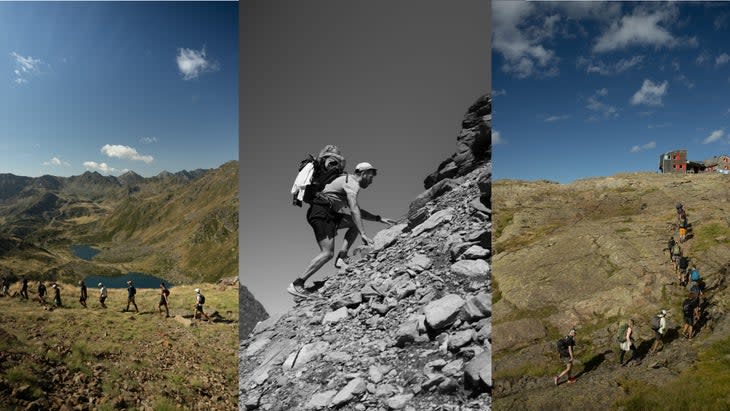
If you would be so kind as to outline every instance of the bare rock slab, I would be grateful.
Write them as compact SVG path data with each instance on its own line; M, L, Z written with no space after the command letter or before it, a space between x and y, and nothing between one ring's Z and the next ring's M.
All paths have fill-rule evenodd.
M464 306L465 302L461 297L455 294L449 294L437 300L432 301L423 309L426 317L426 322L430 328L438 330L448 327L455 322L462 307Z

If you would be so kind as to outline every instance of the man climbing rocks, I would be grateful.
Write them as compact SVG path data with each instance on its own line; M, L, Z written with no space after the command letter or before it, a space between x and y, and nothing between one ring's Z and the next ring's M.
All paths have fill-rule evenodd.
M691 294L684 300L682 307L683 312L684 322L682 333L688 339L692 339L693 335L696 312L699 307L698 299L695 295Z
M287 287L287 291L294 296L305 297L310 293L304 287L306 281L334 256L334 242L338 229L347 229L342 246L335 261L335 266L340 269L343 265L348 251L359 234L363 242L367 245L372 245L373 241L366 234L362 220L374 221L392 225L395 221L372 214L360 208L358 202L358 194L360 190L369 187L378 171L370 163L362 162L355 167L355 174L345 174L341 175L325 186L312 202L307 214L307 220L313 230L321 252L313 259L303 273L302 277L298 278Z
M28 279L24 277L23 276L21 283L21 288L20 293L21 299L29 300L28 293Z
M130 280L131 281L127 281L127 285L128 299L126 309L123 311L129 311L130 304L134 305L135 311L135 312L139 313L138 307L137 307L135 299L136 293L136 289L134 286L132 281Z
M53 301L55 306L60 308L62 305L61 299L60 288L56 283L52 283L52 287L54 290L54 297Z
M88 308L87 307L86 301L88 296L87 293L87 288L83 280L79 280L80 293L79 302L84 308Z
M554 379L555 386L559 385L561 377L567 373L568 378L567 383L575 383L575 378L571 374L574 357L573 348L575 344L574 338L576 334L576 329L571 329L568 335L558 340L558 350L562 363L566 364L566 368L558 375Z
M41 304L45 304L46 287L41 280L40 282L39 280L37 288L38 296L38 300Z
M620 365L624 366L630 362L633 358L633 353L635 349L633 339L632 341L633 327L633 320L629 318L629 320L620 324L618 333L617 338L620 348ZM631 357L624 362L624 357L626 353L632 351Z
M106 304L105 306L105 301L107 297L107 289L103 286L102 282L98 284L99 290L99 298L100 304L102 308L107 308Z
M663 347L663 338L666 333L667 329L667 323L666 319L668 314L666 310L662 309L652 320L652 329L654 332L654 336L655 338L652 346L650 350L650 354L654 354L657 350L661 350Z
M209 316L204 312L205 296L201 293L200 289L195 289L196 297L195 311L194 312L193 319L197 319L199 314L205 317L206 321L210 321Z
M161 315L162 313L162 308L164 305L166 315L166 319L170 317L169 313L168 304L169 291L163 282L160 285L161 292L160 290L160 300L158 306L158 308Z

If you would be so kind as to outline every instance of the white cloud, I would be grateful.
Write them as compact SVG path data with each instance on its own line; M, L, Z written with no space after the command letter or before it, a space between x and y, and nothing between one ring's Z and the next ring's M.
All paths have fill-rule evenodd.
M701 142L704 144L707 144L721 140L724 134L724 130L722 129L718 129L720 130L715 130Z
M149 155L140 155L137 150L131 147L122 145L111 145L107 144L102 147L100 151L104 154L110 157L115 158L119 158L137 161L142 161L146 163L150 163L155 159Z
M595 73L606 76L616 75L629 70L635 67L640 67L644 59L644 57L640 55L627 59L623 58L616 62L608 64L600 60L594 60L590 58L578 57L576 65L579 67L586 66L586 73Z
M140 143L141 142L145 144L149 144L158 142L158 141L156 137L144 137L140 139Z
M632 97L630 101L632 105L643 104L653 106L662 106L662 98L666 95L668 87L668 82L665 81L660 84L656 84L650 80L645 79L641 87Z
M681 40L672 35L665 27L671 25L675 22L677 12L675 7L666 7L649 9L637 7L632 15L623 16L619 21L614 21L606 32L601 35L594 46L593 51L599 53L608 52L633 46L652 46L656 48L665 47L671 48L683 43L694 47L697 42L696 38L686 39Z
M495 130L492 130L491 136L492 138L492 145L502 144L506 142L502 139L500 132Z
M501 89L499 90L493 90L492 95L492 97L496 97L504 95L508 94L507 93L505 89Z
M555 116L550 116L546 118L545 117L545 122L554 122L562 120L565 120L570 118L570 115L553 115Z
M15 61L15 67L14 71L15 77L14 82L17 84L23 84L27 83L29 78L40 73L40 67L43 62L39 59L34 58L30 56L25 57L14 51L10 53Z
M503 71L514 75L519 78L525 78L533 76L549 76L558 74L557 64L558 60L553 51L545 48L540 42L544 39L551 37L554 33L556 20L551 16L547 16L539 30L521 29L520 27L535 10L535 5L528 2L494 2L493 7L493 23L494 31L493 46L496 51L502 54L505 60L502 66Z
M52 157L50 160L42 163L45 166L70 166L69 162L64 161L57 157Z
M675 80L683 84L689 89L690 89L694 88L695 84L695 83L691 81L683 74L680 75L675 77Z
M730 61L730 55L727 55L729 54L723 52L723 53L718 56L715 61L715 65L718 66L725 64L729 61Z
M596 90L595 94L587 99L587 103L586 108L590 110L601 114L604 118L617 117L619 113L615 107L601 101L600 102L600 97L604 97L608 95L608 90L605 88L601 88L603 89ZM598 117L592 116L587 120L594 121L598 120Z
M179 48L176 60L178 68L183 76L183 80L190 80L196 78L205 72L215 71L218 67L217 63L207 59L205 48L198 50L183 48Z
M92 161L87 161L83 163L83 164L86 169L99 171L103 173L110 174L116 171L116 169L107 165L106 163L99 163Z
M636 145L631 148L630 152L634 153L637 152L644 150L652 149L656 147L656 143L655 141L651 141L647 143L642 145Z
M708 61L709 61L711 57L710 56L706 51L702 51L698 56L695 61L697 65L702 65Z

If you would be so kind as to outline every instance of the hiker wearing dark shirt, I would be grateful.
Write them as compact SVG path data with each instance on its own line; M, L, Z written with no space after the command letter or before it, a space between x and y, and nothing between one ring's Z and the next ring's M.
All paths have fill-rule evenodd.
M694 295L690 293L689 297L684 300L682 308L683 311L684 323L682 332L685 337L692 340L693 335L693 331L695 321L696 313L699 307L698 298Z
M61 307L62 305L61 299L60 288L56 283L52 284L52 286L54 290L54 305L57 307Z
M4 296L8 296L9 294L9 286L10 284L8 279L6 278L2 278L1 282L2 288L2 295Z
M87 291L87 288L83 280L81 280L80 282L79 280L80 292L79 302L84 308L88 308L87 307L86 301L88 297Z
M321 252L312 260L300 278L295 279L287 288L287 292L297 297L306 297L309 293L304 286L307 279L317 272L320 268L334 257L335 240L338 229L347 229L342 247L335 260L335 268L344 268L344 261L351 246L359 235L365 245L374 245L373 241L365 232L363 220L375 221L391 225L396 222L368 212L360 208L358 201L358 196L360 189L365 189L371 185L378 171L369 163L360 163L355 168L355 174L343 174L333 180L324 187L317 199L313 201L307 213L307 220L313 230Z
M673 257L672 252L673 247L676 243L676 240L675 242L674 237L670 237L669 241L668 241L666 250L668 251L669 255L670 261L673 261Z
M161 283L160 286L161 290L160 295L160 300L158 306L158 308L160 312L161 315L162 311L162 307L164 306L166 314L166 318L170 318L168 305L169 301L168 299L170 293L164 283Z
M28 300L28 280L27 278L23 278L21 282L21 286L20 295L22 299Z
M678 263L678 278L680 286L684 286L687 282L688 271L689 261L688 257L684 256L680 256Z
M38 296L38 300L41 304L45 304L46 287L41 280L40 282L39 280L37 288Z
M576 329L571 329L568 335L562 338L558 343L558 350L560 357L562 363L566 364L566 368L558 375L554 379L555 386L559 385L561 377L567 374L568 378L567 383L574 383L575 379L571 374L574 358L573 348L575 344L574 338L576 334Z
M130 304L134 305L135 311L135 312L139 313L138 307L137 307L135 299L136 293L136 289L134 286L132 281L130 280L131 281L127 281L128 287L127 286L128 295L128 299L126 309L123 311L129 311Z

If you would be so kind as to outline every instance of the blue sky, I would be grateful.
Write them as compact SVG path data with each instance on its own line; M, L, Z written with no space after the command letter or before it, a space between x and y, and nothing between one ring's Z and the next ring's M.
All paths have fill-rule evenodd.
M233 2L193 3L96 2L58 3L0 3L0 167L0 172L31 176L47 174L66 176L80 174L87 170L116 175L130 169L144 176L153 176L164 170L175 172L183 169L212 168L238 157L238 4Z
M657 171L660 153L680 148L687 149L689 160L702 160L720 154L730 154L730 41L730 3L558 2L536 3L494 1L493 6L493 151L494 177L567 182L586 177L612 175L620 172Z

